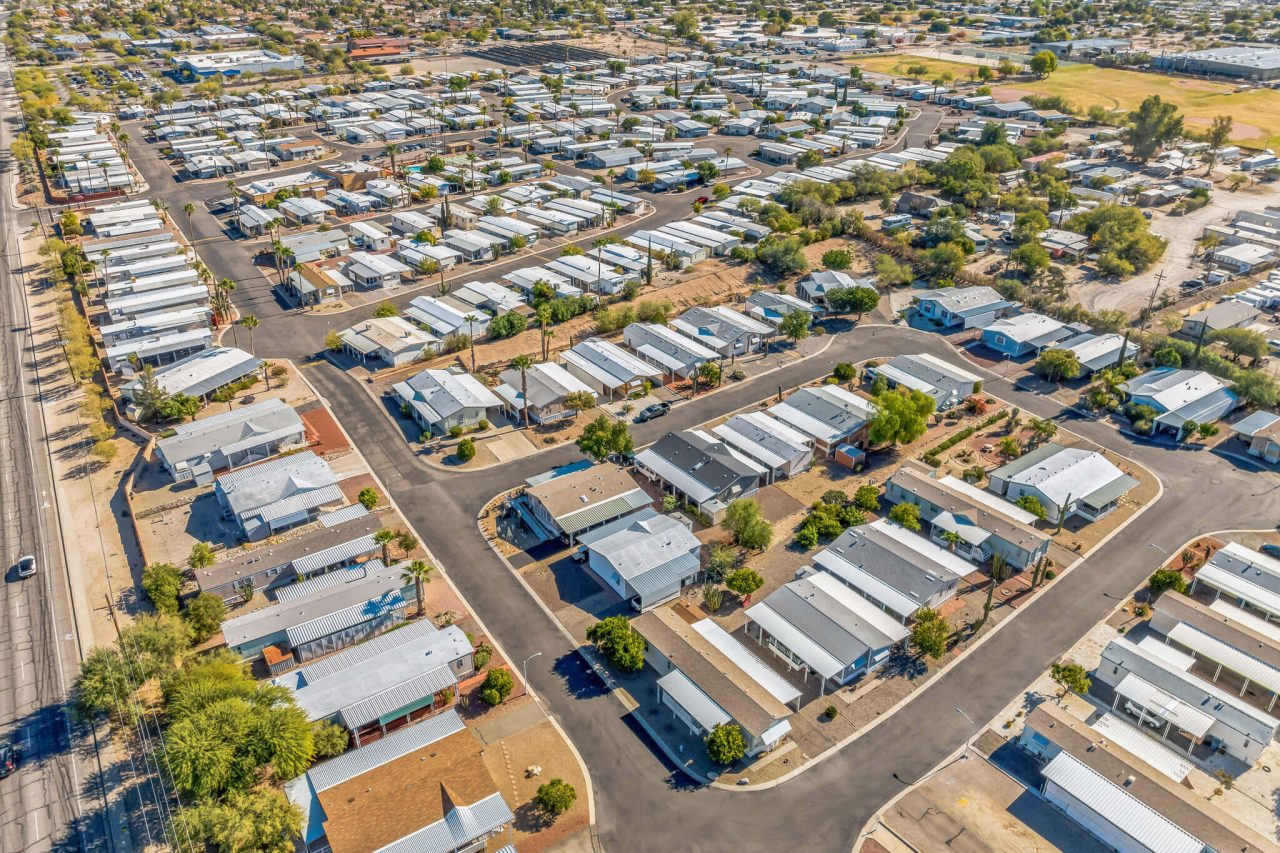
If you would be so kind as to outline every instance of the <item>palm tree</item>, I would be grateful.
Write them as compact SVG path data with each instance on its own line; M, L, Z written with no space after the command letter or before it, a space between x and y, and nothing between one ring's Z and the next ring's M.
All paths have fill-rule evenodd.
M188 224L190 228L192 217L195 211L194 203L188 202L183 205L182 209L188 220Z
M958 533L950 531L944 531L941 535L942 540L947 543L948 550L955 553L957 545L964 539Z
M393 178L397 175L397 170L396 155L400 153L400 149L398 145L392 143L386 145L383 150L384 155L388 157L390 161L391 173Z
M233 180L227 180L226 185L232 195L235 212L238 214L240 205L240 197L236 189L236 182Z
M522 354L512 359L511 365L520 371L521 383L522 409L522 415L525 428L529 428L529 419L527 389L527 369L534 365L532 360L528 355Z
M382 555L382 560L384 565L390 563L390 544L397 539L398 533L388 528L381 528L373 534L373 542L381 547Z
M255 315L249 314L241 318L239 323L249 331L249 347L251 354L254 354L253 335L253 330L261 323Z
M548 345L550 336L548 328L551 318L550 308L546 304L539 306L536 310L537 318L539 323L541 344L542 348L542 361L548 361Z
M469 313L462 319L468 323L469 331L471 362L471 372L474 373L476 368L474 325L477 318L474 314Z
M420 618L425 613L425 596L424 585L430 582L429 575L435 568L421 560L415 560L408 564L402 571L402 580L406 582L410 581L414 582L418 605L417 614Z

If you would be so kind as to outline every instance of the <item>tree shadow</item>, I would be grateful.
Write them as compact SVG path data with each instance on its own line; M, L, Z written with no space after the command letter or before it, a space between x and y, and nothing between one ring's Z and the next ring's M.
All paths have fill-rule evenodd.
M587 700L607 696L610 691L600 675L596 673L579 652L575 650L564 654L557 658L551 670L560 678L566 695L579 700Z
M908 654L902 651L895 651L881 671L884 678L901 677L911 681L924 676L928 671L928 666L922 658Z

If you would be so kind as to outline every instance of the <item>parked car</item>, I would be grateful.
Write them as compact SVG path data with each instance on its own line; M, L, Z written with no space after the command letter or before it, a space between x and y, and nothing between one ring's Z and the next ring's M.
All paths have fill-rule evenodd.
M1198 278L1192 278L1181 283L1180 288L1188 290L1197 290L1203 288L1206 284L1204 279Z
M635 418L635 423L643 423L665 415L669 412L671 405L669 402L660 402L648 406L640 411Z
M19 578L26 578L34 576L37 572L36 561L35 557L31 555L25 555L20 557L17 563L17 574Z
M18 751L10 743L0 743L0 779L9 776L16 768L20 757Z
M1269 556L1280 559L1280 545L1266 543L1261 546L1259 550L1262 553Z

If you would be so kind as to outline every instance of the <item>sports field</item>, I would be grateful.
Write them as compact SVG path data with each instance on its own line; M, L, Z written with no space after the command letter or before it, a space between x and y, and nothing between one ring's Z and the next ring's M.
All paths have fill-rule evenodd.
M1233 142L1255 148L1273 147L1273 143L1280 143L1280 90L1256 89L1238 93L1231 84L1179 78L1143 72L1101 68L1085 64L1070 64L1062 67L1045 80L996 86L993 92L999 101L1015 100L1029 94L1062 96L1080 113L1096 103L1109 110L1136 108L1147 95L1156 94L1176 105L1184 116L1186 127L1191 130L1207 128L1215 115L1231 115L1234 119ZM886 57L900 60L906 57Z
M945 72L950 72L957 81L968 81L970 72L976 73L978 65L906 54L883 54L855 58L852 63L864 71L904 77L908 77L907 68L918 65L928 69L921 77L921 82L929 82L941 76Z

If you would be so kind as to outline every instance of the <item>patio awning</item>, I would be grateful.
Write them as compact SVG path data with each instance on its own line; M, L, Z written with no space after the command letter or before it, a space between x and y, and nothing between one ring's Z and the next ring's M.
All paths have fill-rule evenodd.
M1171 722L1173 726L1192 735L1197 739L1202 739L1215 722L1214 717L1167 693L1135 675L1131 673L1125 676L1116 688L1116 694L1141 706L1149 715Z
M691 680L680 669L675 669L657 680L658 685L666 695L687 713L704 731L709 733L718 725L732 722L732 718L712 700Z

